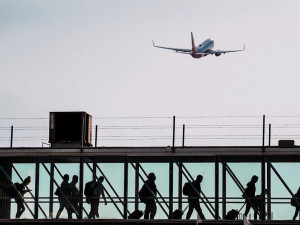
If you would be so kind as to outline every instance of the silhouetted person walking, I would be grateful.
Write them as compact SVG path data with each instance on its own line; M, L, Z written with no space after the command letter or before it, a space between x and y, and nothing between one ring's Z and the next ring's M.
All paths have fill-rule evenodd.
M191 215L192 215L193 209L195 209L199 215L202 220L206 219L202 212L199 201L199 196L201 192L201 185L200 185L203 179L203 176L199 175L198 175L195 181L194 181L189 184L194 186L194 188L191 186L189 187L188 196L189 209L186 216L186 219L190 219ZM195 190L196 188L197 192Z
M295 212L293 218L294 221L299 213L300 209L300 208L297 203L295 199L297 199L297 200L300 204L300 186L297 192L292 198L291 202L292 206L295 206Z
M31 182L31 178L29 175L28 177L24 179L23 183L19 184L20 183L16 183L14 184L16 188L21 195L21 197L18 193L15 198L15 202L17 203L17 207L16 218L20 218L20 217L23 213L25 211L25 207L22 199L25 193L32 191L30 189L26 190L26 186Z
M73 208L71 207L69 208L71 216L72 219L72 213L75 213L74 208L78 214L79 212L79 205L78 207L79 200L79 196L80 198L78 187L77 189L76 185L78 182L78 176L76 175L74 175L70 184L69 187L71 193L70 200L71 205L72 203ZM79 218L79 216L80 215L76 214L77 218Z
M156 212L157 209L155 201L155 197L157 193L157 190L155 182L156 178L155 174L154 173L150 173L148 176L148 180L146 181L139 192L139 196L141 201L146 204L144 215L144 219L149 219L149 215L150 215L150 219L154 219Z
M71 219L72 217L71 205L70 204L69 199L71 195L70 187L68 182L69 180L69 175L67 174L66 173L63 177L63 182L61 183L60 190L61 193L58 196L58 198L60 205L59 209L56 216L56 219L58 219L62 212L65 207L68 213L68 219Z
M248 214L251 208L253 208L252 204L253 205L255 205L255 193L256 189L255 184L257 183L258 179L258 178L255 174L251 179L251 181L247 183L247 188L245 189L245 193L247 197L246 200L246 207L244 215L247 217ZM257 212L254 208L254 219L257 220ZM243 195L244 197L244 194Z
M105 205L107 205L107 203L104 192L104 188L103 184L104 178L103 176L100 176L97 182L90 182L90 189L91 193L90 194L89 201L91 205L91 210L88 216L90 220L91 219L96 217L99 218L99 210L100 196L102 195L105 202Z

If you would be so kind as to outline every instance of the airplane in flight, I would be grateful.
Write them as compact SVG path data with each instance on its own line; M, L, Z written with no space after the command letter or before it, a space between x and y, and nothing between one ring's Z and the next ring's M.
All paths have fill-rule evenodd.
M191 35L192 49L184 49L176 48L164 47L155 45L154 41L152 41L154 47L159 48L171 50L173 50L178 53L187 54L191 55L194 58L200 58L208 55L212 55L219 56L226 53L243 51L245 50L245 46L244 44L244 48L239 50L230 50L226 51L218 50L213 50L214 45L214 41L210 39L208 39L203 42L198 46L196 46L194 42L193 34L191 31Z

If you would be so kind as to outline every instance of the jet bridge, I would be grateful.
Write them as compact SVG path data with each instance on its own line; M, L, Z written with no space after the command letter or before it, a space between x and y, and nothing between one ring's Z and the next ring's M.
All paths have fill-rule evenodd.
M300 165L300 147L287 148L277 147L263 147L258 146L242 147L176 147L170 151L168 147L134 147L100 148L95 147L83 148L0 148L0 175L1 179L0 196L0 219L14 219L11 209L14 204L14 199L9 197L6 188L17 180L21 182L24 178L17 169L19 164L27 164L34 168L34 177L30 185L34 190L31 194L23 198L26 207L28 219L52 219L56 212L57 198L54 194L54 190L59 187L61 178L64 173L64 165L71 165L78 168L79 184L80 197L78 214L81 219L88 217L89 205L85 204L84 187L87 179L96 179L100 175L105 178L105 193L108 199L108 203L117 214L119 219L127 219L129 214L136 210L144 207L139 200L138 192L150 172L149 167L153 168L163 165L163 170L155 175L164 179L166 187L158 186L159 193L155 198L162 219L172 219L174 210L184 208L187 204L187 197L182 195L182 188L184 183L193 181L195 172L190 165L201 167L205 163L211 165L213 176L203 178L204 184L208 179L214 184L209 196L202 183L202 190L199 196L202 209L209 220L218 220L223 219L228 211L232 209L232 205L242 206L246 200L240 196L245 192L246 181L241 181L245 175L241 171L231 168L235 165L255 165L261 186L256 189L267 190L267 196L263 195L262 201L265 202L262 218L266 220L272 220L272 208L279 204L287 207L290 203L290 199L295 191L291 189L289 183L276 167L282 163L286 165ZM286 191L286 198L273 196L272 179L278 179ZM108 164L113 168L114 164L120 168L116 174L102 168ZM237 191L234 196L229 195L229 185L233 183ZM50 190L46 197L40 194L45 193L45 189ZM45 179L49 183L49 187L42 184ZM260 214L254 205L253 209ZM246 180L251 181L249 175ZM290 210L295 211L291 205Z

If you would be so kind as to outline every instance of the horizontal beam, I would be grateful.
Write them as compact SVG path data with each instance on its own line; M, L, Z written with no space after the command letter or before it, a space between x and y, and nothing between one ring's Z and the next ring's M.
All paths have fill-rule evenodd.
M177 147L175 153L172 152L171 148L163 147L137 147L99 148L89 148L79 149L81 148L73 149L63 148L59 149L53 148L0 148L0 157L29 156L41 157L56 156L91 156L95 157L97 156L101 157L106 156L141 156L145 157L158 156L165 156L163 157L172 156L206 156L210 157L219 156L263 156L261 155L270 156L293 156L297 155L300 156L300 147L289 148L269 147L265 147L265 153L261 152L261 147L249 147L243 146L239 147L232 146L228 147Z

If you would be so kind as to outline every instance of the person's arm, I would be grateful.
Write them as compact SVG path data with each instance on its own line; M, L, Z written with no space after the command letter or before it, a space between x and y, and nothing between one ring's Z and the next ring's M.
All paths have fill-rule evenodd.
M33 191L31 189L27 189L27 191L26 189L24 194L28 192L29 192Z
M102 195L105 202L105 205L107 205L107 203L104 191L103 191Z
M19 191L22 196L26 194L27 192L31 192L33 190L27 189L28 190L22 189L23 190Z
M157 187L155 184L155 191L154 192L155 196L156 196L158 192Z

